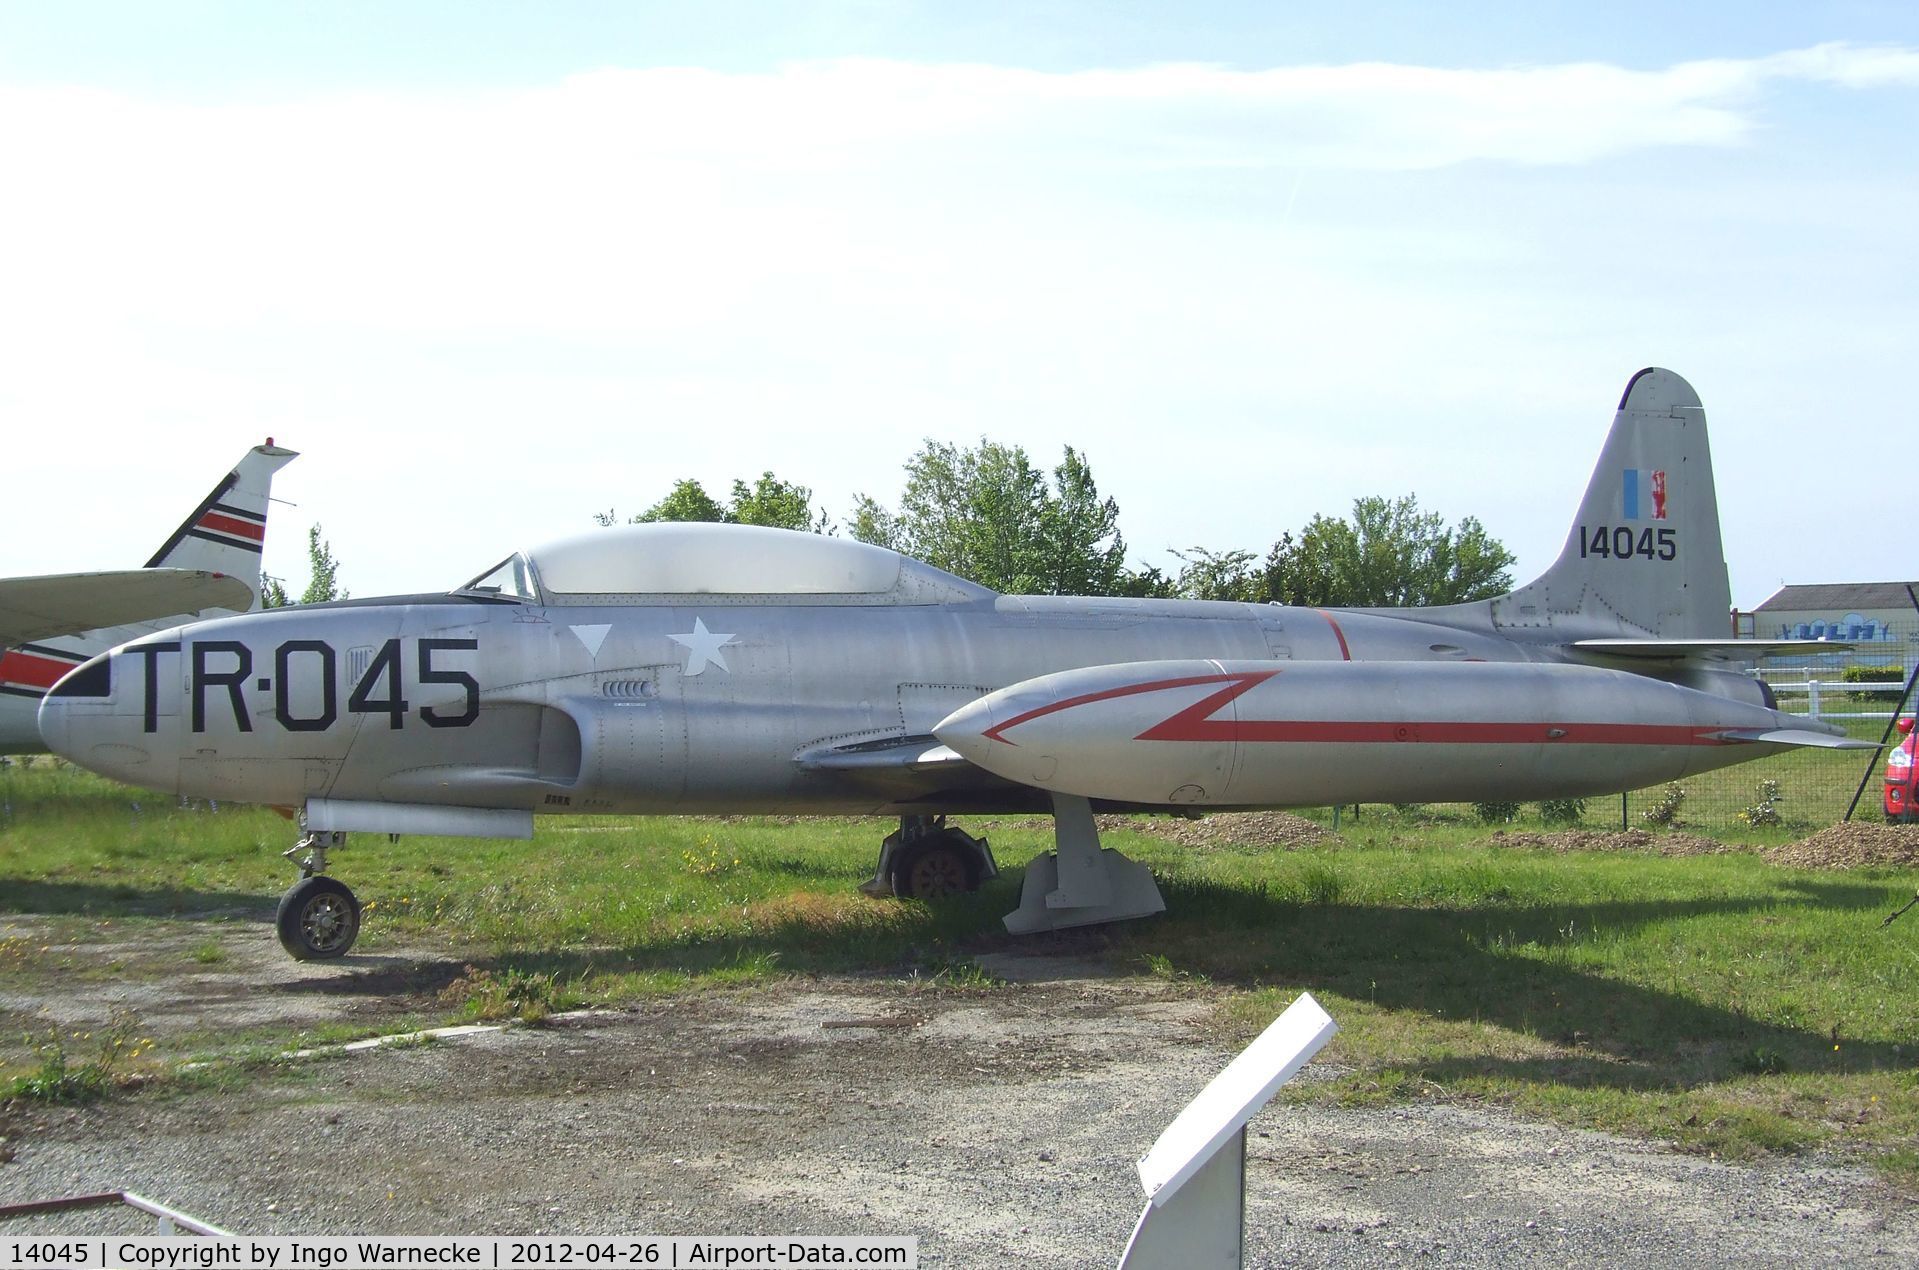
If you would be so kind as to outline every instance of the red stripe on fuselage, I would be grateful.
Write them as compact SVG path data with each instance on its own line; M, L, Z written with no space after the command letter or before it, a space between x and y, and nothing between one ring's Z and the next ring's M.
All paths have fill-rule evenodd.
M0 656L0 681L48 690L85 658L69 662L10 649Z
M1343 660L1352 661L1350 650L1339 623L1328 611L1321 609L1314 610L1327 621L1333 632L1337 641Z
M225 533L263 543L265 528L264 524L252 522L217 512L208 512L197 521L195 527Z

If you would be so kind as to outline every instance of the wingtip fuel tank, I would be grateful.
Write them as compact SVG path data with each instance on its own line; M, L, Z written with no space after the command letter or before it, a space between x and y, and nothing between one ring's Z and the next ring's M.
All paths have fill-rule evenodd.
M1133 804L1218 807L1311 806L1353 802L1512 801L1581 796L1647 786L1748 759L1821 733L1822 726L1768 708L1617 670L1555 663L1287 663L1209 660L1152 662L1076 669L1026 680L969 703L934 728L938 739L973 763L1012 781L1070 795Z

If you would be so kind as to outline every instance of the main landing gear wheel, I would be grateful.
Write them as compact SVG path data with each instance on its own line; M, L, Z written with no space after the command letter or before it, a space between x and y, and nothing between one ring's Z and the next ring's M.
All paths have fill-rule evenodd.
M280 941L287 952L297 960L325 960L345 955L356 940L360 924L361 906L351 889L336 879L321 874L305 878L285 893L278 907L276 922Z
M902 815L900 829L885 838L873 878L861 884L860 890L869 896L935 900L977 891L983 882L999 875L987 841L946 825L944 816Z
M974 874L974 858L961 845L940 834L921 841L900 854L894 865L893 884L895 894L902 898L934 901L978 890L978 883Z

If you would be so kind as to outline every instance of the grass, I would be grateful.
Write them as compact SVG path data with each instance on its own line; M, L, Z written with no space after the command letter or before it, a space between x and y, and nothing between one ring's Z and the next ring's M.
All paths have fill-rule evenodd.
M1555 853L1488 846L1469 808L1367 809L1322 850L1185 849L1130 831L1106 839L1158 873L1170 910L1161 918L1071 935L1078 954L1218 997L1223 1036L1249 1038L1301 990L1312 990L1343 1028L1327 1056L1344 1074L1288 1094L1354 1104L1431 1099L1484 1101L1555 1122L1662 1138L1688 1149L1739 1158L1820 1149L1866 1160L1910 1188L1919 1183L1919 915L1883 928L1880 919L1914 894L1915 871L1814 872L1776 869L1751 852L1671 858L1633 853ZM986 825L1006 874L977 895L939 906L874 902L856 894L886 827L880 821L545 820L532 843L357 837L332 863L369 903L361 947L434 946L467 969L417 987L445 1013L407 1026L476 1018L540 1019L558 1010L826 972L892 975L929 990L1002 991L976 958L1012 946L997 919L1016 904L1019 867L1050 843L1042 825L1018 820ZM6 773L0 832L0 914L30 914L71 937L110 921L124 944L183 915L264 922L293 874L280 857L294 830L267 811L177 804L120 790L84 774L45 764ZM0 989L55 974L89 975L60 945L0 937ZM225 942L209 937L163 965L130 954L115 975L176 972L182 955L208 966L227 956ZM1723 836L1754 847L1794 836L1782 826L1739 826ZM0 1081L31 1076L40 1057L15 1049Z

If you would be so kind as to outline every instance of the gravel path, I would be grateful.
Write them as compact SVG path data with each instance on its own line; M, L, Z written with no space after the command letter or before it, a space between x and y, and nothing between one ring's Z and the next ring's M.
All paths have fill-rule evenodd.
M1102 978L1071 962L1009 957L993 968L1022 982L979 992L943 992L877 980L801 981L673 999L546 1029L521 1029L304 1063L290 1069L147 1092L78 1110L33 1110L6 1127L14 1160L0 1167L0 1201L130 1188L241 1233L917 1233L925 1266L1078 1266L1115 1263L1143 1201L1132 1166L1178 1109L1231 1057L1198 1028L1209 1003L1159 982ZM1252 1123L1249 1153L1248 1265L1919 1265L1919 1208L1862 1173L1801 1160L1737 1167L1629 1141L1532 1125L1484 1109L1427 1105L1363 1110L1272 1106ZM125 1231L127 1218L94 1214L8 1230ZM322 1012L345 1005L298 979Z

